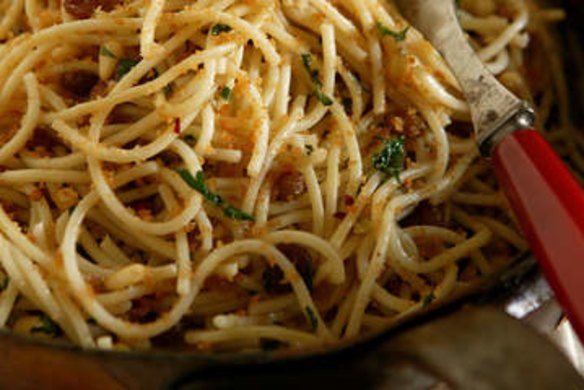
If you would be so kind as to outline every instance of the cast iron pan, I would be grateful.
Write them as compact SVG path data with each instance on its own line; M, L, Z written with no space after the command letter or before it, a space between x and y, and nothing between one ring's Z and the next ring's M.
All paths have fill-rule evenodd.
M238 354L185 353L154 351L145 353L127 352L84 351L74 346L50 344L0 332L0 389L195 389L322 388L337 387L343 389L431 389L435 388L474 389L584 389L584 381L557 349L540 334L523 323L506 314L497 304L529 287L540 276L531 259L524 259L499 279L496 288L487 285L484 290L389 330L349 344L342 344L329 349L318 349L295 352L286 351L272 353Z
M526 256L503 274L493 277L481 289L431 312L422 314L396 327L356 341L346 342L333 347L298 351L282 351L240 354L218 354L163 351L126 352L85 351L73 346L47 343L0 331L0 389L168 389L287 388L430 389L434 388L475 389L584 389L584 381L560 352L540 334L523 323L506 315L499 303L528 287L534 278L540 278L534 261ZM569 0L564 4L570 17L561 38L564 42L574 96L571 100L577 104L584 90L584 76L579 74L584 62L579 40L584 37L584 27L578 23L584 7L578 0ZM576 106L574 112L584 116L581 109ZM584 124L584 118L578 116L577 121Z

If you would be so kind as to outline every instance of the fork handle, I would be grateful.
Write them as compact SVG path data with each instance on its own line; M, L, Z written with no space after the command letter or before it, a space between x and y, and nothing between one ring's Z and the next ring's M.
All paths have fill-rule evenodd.
M526 237L537 259L556 295L578 335L584 342L584 193L582 188L550 146L538 132L532 129L524 129L512 133L503 139L495 148L492 155L496 174Z

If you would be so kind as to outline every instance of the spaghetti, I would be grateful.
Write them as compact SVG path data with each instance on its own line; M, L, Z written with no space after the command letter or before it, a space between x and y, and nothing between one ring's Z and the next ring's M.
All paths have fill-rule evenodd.
M120 349L188 345L200 348L241 350L250 348L299 347L332 342L391 325L479 281L502 267L527 248L485 162L479 159L469 121L469 109L454 78L434 48L384 0L264 0L242 1L130 0L2 0L0 6L0 326L21 333L67 340L87 348ZM528 50L530 40L554 48L545 26L562 18L562 10L542 10L525 1L460 1L459 18L483 61L505 84L540 107L541 122L547 125L554 100L566 103L566 89L559 60L553 57L551 70L536 62L543 57ZM569 152L574 148L566 104L560 104L560 120L551 136Z

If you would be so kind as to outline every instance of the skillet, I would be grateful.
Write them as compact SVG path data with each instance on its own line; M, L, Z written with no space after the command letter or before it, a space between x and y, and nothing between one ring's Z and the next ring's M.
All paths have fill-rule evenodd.
M409 319L395 327L358 340L348 341L327 349L319 348L303 350L229 354L193 353L186 351L121 352L85 351L73 346L33 340L0 331L0 388L34 389L45 388L123 389L204 388L311 388L328 387L353 388L469 388L492 389L531 388L584 388L584 381L555 347L532 329L504 313L502 306L541 285L541 277L532 258L524 255L502 274L495 275L476 290L462 293L447 304ZM582 95L584 79L578 72L583 62L583 54L578 42L584 37L584 29L579 23L580 15L584 15L584 5L576 0L566 0L562 5L568 9L569 21L563 26L561 34L573 87L571 101L577 103ZM548 290L535 292L538 301L534 309L550 298ZM584 122L584 118L576 116L576 123Z

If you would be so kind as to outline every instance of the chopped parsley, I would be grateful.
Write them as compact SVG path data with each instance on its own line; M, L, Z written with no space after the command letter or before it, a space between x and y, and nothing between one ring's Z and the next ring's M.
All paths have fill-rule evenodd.
M311 327L312 331L316 331L316 330L318 327L318 320L313 310L308 306L306 306L305 309L306 315Z
M344 108L347 113L351 113L353 105L353 102L351 98L349 97L344 97L342 100L342 104Z
M229 32L233 29L228 25L219 23L214 25L211 30L211 34L214 36L217 36L221 34L227 32Z
M45 315L40 316L40 324L31 328L31 333L44 333L50 335L57 336L61 333L61 329L58 324L51 319Z
M313 83L315 88L314 93L315 97L325 106L329 106L333 104L333 100L322 91L322 83L319 77L319 70L311 68L312 60L311 55L307 53L301 54L302 62L304 67L308 73Z
M333 104L333 100L323 92L322 91L320 86L317 86L314 92L315 97L325 106L329 106Z
M168 84L164 86L163 89L165 95L168 96L173 92L173 88L171 84Z
M219 195L215 194L208 189L204 180L204 173L201 171L197 172L195 177L192 176L189 171L183 169L178 171L179 174L188 185L192 188L199 192L208 201L216 206L221 206L224 202L222 198Z
M230 205L227 205L223 210L224 214L228 217L232 219L241 220L255 221L255 218L249 214L245 212Z
M374 155L372 159L373 167L377 170L387 175L395 178L400 184L401 182L400 174L402 170L405 157L404 145L405 141L404 137L398 137L393 139L380 139L383 143L383 149L378 153Z
M194 178L189 171L185 169L178 170L178 172L181 177L189 186L197 191L209 202L216 206L221 208L227 217L238 220L242 220L255 221L255 218L251 215L229 204L219 195L212 192L206 185L203 171L198 171Z
M311 68L311 64L312 60L311 55L307 53L303 53L301 56L303 65L304 67L311 77L312 82L321 82L318 78L318 71L316 70L312 70Z
M314 146L310 144L306 144L304 145L306 153L309 157L314 151Z
M189 146L194 146L197 140L197 139L194 135L190 134L188 134L184 136L183 139Z
M128 58L124 58L120 59L119 64L117 70L117 78L120 79L122 78L128 73L140 62L140 60Z
M8 287L10 283L10 278L11 277L7 276L0 282L0 292L1 292L5 291Z
M232 92L232 90L230 87L226 86L221 90L220 95L220 97L224 100L229 100L231 96Z
M424 297L422 301L422 306L425 308L429 306L436 298L436 297L433 292L431 292L425 296Z
M115 54L110 51L107 47L103 46L102 48L101 46L100 53L99 51L100 56L108 57L114 59L116 59L117 58Z
M393 31L380 23L377 25L379 33L383 36L390 36L394 38L396 42L400 42L405 40L407 36L407 32L409 31L410 27L411 26L408 26L402 30L400 31Z

